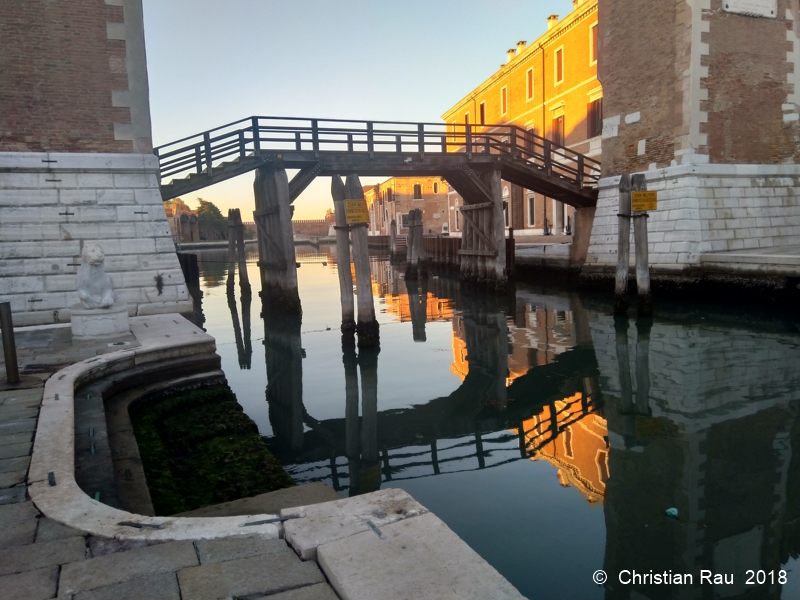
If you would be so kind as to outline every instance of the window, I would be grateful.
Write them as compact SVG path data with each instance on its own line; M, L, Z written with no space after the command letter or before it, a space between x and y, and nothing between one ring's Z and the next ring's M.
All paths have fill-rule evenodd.
M465 112L464 123L467 127L470 123L470 115L468 111L466 114Z
M535 226L535 196L532 194L527 197L527 224L530 228Z
M439 184L438 182L434 182L433 185L433 192L434 194L438 194L439 192Z
M591 66L597 63L598 51L598 31L597 22L590 27L590 36L589 34L590 46L589 52L590 60L590 66Z
M589 102L587 109L587 136L590 138L598 136L602 134L602 98Z
M388 188L386 191L386 198L387 202L392 202L393 200L393 192L392 188Z
M560 114L560 116L553 118L552 122L551 137L551 141L559 145L564 145L564 116Z
M421 184L417 183L415 183L413 189L414 199L422 199L422 188Z
M533 68L529 68L526 73L526 99L529 101L533 99L534 95L534 72Z
M554 57L554 66L555 84L557 85L563 82L564 76L563 46L556 50Z
M401 227L403 227L407 228L409 225L409 217L408 213L404 213L400 215L401 217Z
M455 215L455 228L456 230L460 230L460 208L456 206Z
M485 101L480 103L479 108L479 118L480 118L479 122L481 125L485 125L486 120L485 119Z
M506 115L508 108L508 102L507 87L505 86L501 89L500 100L501 116Z

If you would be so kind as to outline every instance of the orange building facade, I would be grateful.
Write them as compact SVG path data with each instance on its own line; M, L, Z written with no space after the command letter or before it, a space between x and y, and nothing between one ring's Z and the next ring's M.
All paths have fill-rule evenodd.
M477 131L490 130L493 124L514 124L597 160L601 155L602 113L602 89L597 77L598 41L598 0L574 0L574 9L560 21L557 15L549 16L546 33L530 44L522 41L508 51L508 62L444 113L441 117L452 126L473 125ZM503 181L502 191L506 207L506 226L532 234L572 232L573 209L560 202ZM463 199L451 189L449 201L452 231L460 231L461 225L458 213Z
M440 177L395 177L373 186L364 186L364 193L370 214L369 235L389 235L391 221L395 219L397 226L397 233L404 235L408 233L408 213L414 209L422 209L423 233L448 233L450 229L448 210L448 184Z

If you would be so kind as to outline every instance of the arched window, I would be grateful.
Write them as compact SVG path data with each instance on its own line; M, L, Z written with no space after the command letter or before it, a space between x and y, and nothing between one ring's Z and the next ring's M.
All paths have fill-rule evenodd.
M415 184L414 185L413 191L414 195L413 198L416 199L422 199L422 188L421 184L417 183Z
M433 185L433 192L434 194L438 194L439 192L439 184L438 182L434 182Z

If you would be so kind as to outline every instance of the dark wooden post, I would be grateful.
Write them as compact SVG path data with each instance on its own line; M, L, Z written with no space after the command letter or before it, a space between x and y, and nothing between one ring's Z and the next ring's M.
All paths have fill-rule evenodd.
M296 259L291 219L292 209L287 175L282 161L276 161L258 169L256 176L256 209L254 217L258 226L259 238L263 236L264 242L260 244L260 258L259 265L262 271L262 301L267 309L286 314L302 314L297 281Z
M370 347L379 345L379 325L375 315L369 259L367 223L351 224L351 238L353 249L353 262L355 267L356 281L357 305L358 310L357 323L358 343L359 347ZM346 182L347 193L348 199L364 200L363 190L358 175L348 175Z
M233 293L235 282L236 256L236 218L234 209L229 209L228 214L228 274L226 284L227 291L229 294Z
M505 223L503 207L501 173L499 167L483 175L484 182L491 192L493 205L492 210L492 227L486 227L486 232L493 240L497 251L493 261L489 256L486 261L486 278L493 282L495 288L499 290L505 289L507 283L505 241Z
M653 311L652 295L650 289L650 280L647 225L648 213L644 211L632 215L634 222L634 233L635 255L637 290L638 299L637 304L637 313L641 316L651 316ZM646 191L647 187L646 179L644 174L634 174L631 178L631 192Z
M614 314L627 314L628 304L627 294L629 271L630 236L631 202L631 183L629 174L623 174L620 179L619 188L618 239L618 255L615 285Z
M338 175L333 175L331 185L331 191L334 203L337 263L339 280L342 312L342 322L341 327L343 344L354 344L356 327L352 275L350 265L350 250L349 227L347 223L344 202L347 194L344 183Z
M237 248L240 291L244 295L251 295L251 289L247 270L246 259L246 252L244 240L244 225L242 221L241 214L239 209L235 209L236 229L236 242Z
M389 235L390 239L390 255L393 259L397 253L397 242L396 238L397 234L397 226L396 222L393 218L390 223Z

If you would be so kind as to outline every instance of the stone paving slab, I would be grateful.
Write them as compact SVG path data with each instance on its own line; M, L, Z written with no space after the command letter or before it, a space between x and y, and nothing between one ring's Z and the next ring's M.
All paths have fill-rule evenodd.
M254 600L340 600L336 594L328 584L318 584L309 586L272 595L260 597Z
M104 587L159 573L173 572L185 567L197 565L198 559L191 541L179 541L166 543L155 546L140 548L99 557L73 564L67 564L62 568L59 587L60 593L72 593Z
M305 517L284 522L284 532L285 538L303 560L316 560L316 550L319 545L371 530L367 522L379 527L410 517L430 512L404 491L399 489L389 488L350 498L308 506L292 508L281 511L281 517L305 513Z
M38 518L38 526L36 532L35 542L39 543L79 536L83 537L85 533L81 531L68 527L45 517Z
M342 498L333 488L322 482L315 482L295 486L229 502L218 504L181 513L174 516L184 516L211 517L264 514L278 514L283 509L338 500Z
M0 446L17 444L24 443L32 443L33 439L33 431L29 432L12 434L0 434Z
M26 486L19 486L4 489L0 489L0 506L25 502L27 499Z
M80 537L71 538L35 544L26 545L0 550L0 575L12 574L61 564L83 562L85 558L85 540Z
M23 471L27 472L30 462L30 456L21 456L23 457L8 458L0 460L0 473L4 473L16 471Z
M11 504L0 506L0 549L31 544L33 543L37 526L36 516L38 512L30 501L17 504Z
M265 595L323 582L325 578L317 565L312 562L301 562L291 552L264 556L258 556L183 569L177 573L183 600L221 600L231 597Z
M381 536L371 531L355 535L320 546L317 550L319 563L336 591L343 600L485 600L524 600L523 596L501 575L434 515L429 513L380 527Z
M290 553L291 551L283 539L270 539L259 536L248 536L237 538L227 538L212 540L197 540L195 544L201 565L212 564L225 561L247 558L252 556L270 554Z
M0 473L0 488L7 488L24 483L27 473L27 469L22 471L11 471L13 472Z
M36 418L38 414L38 406L20 406L18 407L12 404L7 408L4 406L0 406L0 424L14 422L23 419Z
M5 423L0 423L0 435L8 435L35 431L37 420L34 418L28 418L26 419L19 419Z
M176 574L169 572L143 577L90 591L77 593L73 600L181 600Z
M0 445L0 459L14 458L24 456L29 456L32 448L32 442L23 442L23 443Z
M46 600L54 597L57 590L58 567L54 566L0 577L0 588L3 600Z

